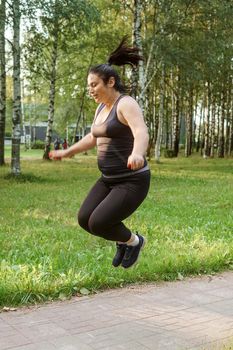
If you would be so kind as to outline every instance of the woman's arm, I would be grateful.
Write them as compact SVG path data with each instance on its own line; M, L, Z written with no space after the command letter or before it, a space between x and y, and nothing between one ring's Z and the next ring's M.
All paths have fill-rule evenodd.
M70 147L65 150L51 151L49 155L49 156L51 159L62 158L68 158L78 153L80 153L95 147L96 145L96 138L91 134L93 133L89 133L79 141Z
M118 117L121 122L129 126L133 134L134 138L134 144L132 152L128 160L128 165L132 170L136 170L144 166L144 157L146 153L148 145L149 139L148 130L143 118L142 112L137 102L132 98L130 96L126 96L119 101L118 108L117 113L118 111Z

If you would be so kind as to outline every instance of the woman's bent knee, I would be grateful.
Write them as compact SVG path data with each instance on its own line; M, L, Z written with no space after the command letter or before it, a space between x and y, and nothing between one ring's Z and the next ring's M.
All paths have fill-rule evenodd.
M77 214L77 219L80 226L87 231L89 231L88 222L89 218L84 212L80 210Z
M106 225L101 218L97 218L96 216L91 216L88 222L88 226L90 230L91 233L97 236L101 237L106 238L105 232L109 230L110 229L106 228Z

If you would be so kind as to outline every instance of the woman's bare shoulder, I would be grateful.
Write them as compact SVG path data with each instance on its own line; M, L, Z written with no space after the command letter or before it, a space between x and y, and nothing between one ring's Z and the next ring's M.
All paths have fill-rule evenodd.
M119 109L130 108L134 107L138 108L139 106L136 100L132 97L128 95L124 95L126 96L123 96L120 100L118 104L119 108Z
M129 102L133 103L137 103L135 99L129 95L123 95L120 100L119 103L125 103Z

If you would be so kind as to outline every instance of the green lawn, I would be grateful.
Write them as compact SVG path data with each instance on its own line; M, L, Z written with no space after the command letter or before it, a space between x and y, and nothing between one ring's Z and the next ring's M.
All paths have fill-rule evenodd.
M128 226L143 233L147 237L148 243L140 259L140 263L128 270L112 268L111 263L115 248L113 243L91 236L80 228L76 221L76 213L89 189L99 175L94 155L79 155L72 159L59 162L46 162L41 160L42 151L27 151L31 158L35 153L37 158L29 161L22 152L22 171L24 176L17 181L6 176L9 172L9 165L0 168L0 245L1 266L0 271L0 306L10 306L68 297L74 294L93 292L111 287L122 286L128 283L177 279L189 275L214 273L221 270L233 268L233 159L204 160L200 157L172 159L162 159L161 164L151 163L152 179L149 196L135 214L126 220Z
M26 150L24 145L21 145L21 149L20 154L23 159L33 158L36 159L42 159L43 155L43 149L28 149ZM6 159L11 157L11 146L5 146L5 155Z

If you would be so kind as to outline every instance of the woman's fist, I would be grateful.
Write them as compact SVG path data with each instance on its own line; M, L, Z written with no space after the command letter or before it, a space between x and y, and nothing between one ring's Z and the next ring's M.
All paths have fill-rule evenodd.
M137 170L143 167L144 165L144 157L140 155L135 154L131 154L128 159L127 166L129 169L133 170Z

